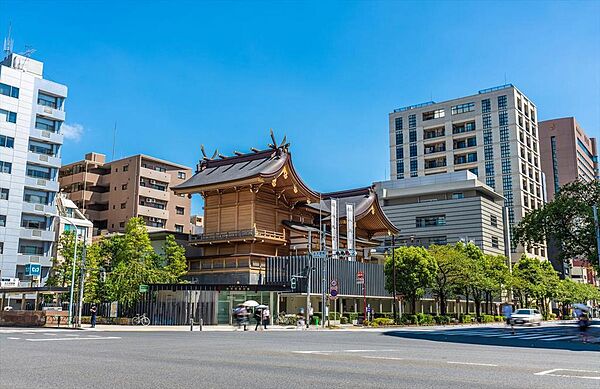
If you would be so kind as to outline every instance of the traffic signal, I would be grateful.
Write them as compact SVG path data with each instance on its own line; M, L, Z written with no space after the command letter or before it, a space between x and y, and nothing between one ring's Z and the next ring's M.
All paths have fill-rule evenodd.
M297 284L297 278L294 276L292 276L291 279L291 285L290 283L291 290L296 290Z

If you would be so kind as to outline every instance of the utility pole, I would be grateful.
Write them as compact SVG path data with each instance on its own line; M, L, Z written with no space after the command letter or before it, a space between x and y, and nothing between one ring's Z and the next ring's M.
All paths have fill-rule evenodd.
M78 232L77 227L72 223L74 230L74 249L72 265L72 272L70 289L69 312L68 319L69 325L72 325L73 320L74 308L73 304L74 296L75 270L77 259Z
M307 286L306 308L305 313L306 327L308 328L309 327L310 315L309 308L310 310L310 299L311 285L312 259L312 255L309 255L309 264L306 268L307 276L306 274Z
M392 261L393 279L392 283L393 295L393 301L392 303L394 324L398 324L397 300L396 281L396 276L395 253L395 237L396 236L392 235L391 240L391 246L392 255L391 259Z
M84 292L84 283L86 260L86 248L85 241L82 250L82 254L80 274L80 283L78 317L78 327L81 328L83 300Z
M597 243L598 257L599 267L600 265L600 227L598 219L598 214L597 205L593 205L593 210L595 226L595 230Z
M511 237L509 221L509 212L508 207L504 206L503 209L503 226L505 237L504 242L505 250L505 254L507 258L508 262L508 266L510 274L512 275L511 242ZM511 286L508 291L508 301L512 301L513 297L512 288Z

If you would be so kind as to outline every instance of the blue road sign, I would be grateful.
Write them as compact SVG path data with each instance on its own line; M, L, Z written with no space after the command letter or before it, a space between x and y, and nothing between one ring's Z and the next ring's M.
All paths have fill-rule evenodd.
M38 264L30 263L25 265L25 275L28 276L40 276L41 274L41 264Z
M337 290L332 290L331 289L330 294L332 297L336 297L338 293Z

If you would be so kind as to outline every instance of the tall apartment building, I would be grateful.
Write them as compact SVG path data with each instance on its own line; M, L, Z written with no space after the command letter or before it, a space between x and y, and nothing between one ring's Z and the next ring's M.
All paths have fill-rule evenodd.
M64 102L67 95L67 87L43 78L43 63L27 57L11 53L0 64L0 271L1 278L18 278L25 286L32 279L25 275L25 264L38 263L42 266L41 282L46 277L51 264L52 247L55 237L52 216L56 214L55 197L59 189L58 172L61 165L61 149L63 142L61 126L65 119Z
M391 176L393 180L466 170L475 174L483 182L505 198L504 203L508 210L510 227L515 226L528 211L542 206L544 199L543 179L540 161L537 116L537 108L525 95L512 85L508 85L482 90L477 94L438 103L430 102L397 109L389 115ZM528 254L546 258L546 246L536 246L531 248L511 247L512 260L517 261L525 250Z
M561 186L573 181L580 180L588 182L598 178L598 164L596 139L588 137L574 117L566 117L539 122L539 130L541 161L541 166L546 178L546 189L548 201L552 200L555 194Z
M183 182L192 175L191 168L141 154L106 163L105 155L96 153L88 153L82 161L71 163L62 167L59 175L60 187L94 225L94 235L99 234L103 231L112 232L120 232L124 230L127 220L132 217L143 217L150 231L167 230L176 232L189 233L191 229L190 219L191 201L189 197L175 194L170 188Z

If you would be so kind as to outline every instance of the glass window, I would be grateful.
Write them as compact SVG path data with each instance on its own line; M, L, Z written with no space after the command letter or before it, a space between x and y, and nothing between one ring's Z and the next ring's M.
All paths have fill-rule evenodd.
M122 190L127 190L128 185L126 184L122 184Z
M124 165L122 169L123 172L127 172L129 167L129 165Z
M402 130L403 128L403 119L402 117L399 117L395 118L395 130L398 131Z
M6 225L6 216L4 215L0 215L0 227L5 227Z
M416 142L417 140L417 134L416 130L410 130L409 133L409 142Z
M402 159L404 158L403 151L403 146L400 146L396 148L396 159Z
M121 209L126 209L126 201L125 203L121 203L120 205Z
M0 83L0 94L11 97L18 98L19 96L19 88L15 87L2 83Z
M396 145L402 145L403 143L403 132L401 131L396 131Z
M491 114L483 114L482 117L482 124L484 129L493 127L492 126Z
M416 159L411 159L410 164L410 168L411 172L415 171L415 173L418 169L418 160Z
M16 115L18 115L14 112L9 111L1 109L0 110L0 116L5 118L4 119L4 120L11 123L16 123Z
M409 128L413 128L416 127L416 115L414 114L410 114L408 118L409 118Z
M469 103L467 103L454 106L451 109L451 114L454 115L469 112L474 111L476 105L472 102Z
M410 153L410 157L416 157L417 155L417 145L415 144L410 144L409 149Z
M9 196L9 189L5 188L1 188L0 191L0 200L8 200Z
M493 215L491 215L490 218L490 223L493 227L497 227L498 223L498 221L497 216Z
M485 113L489 113L491 110L491 106L490 99L486 99L482 100L482 112Z
M185 211L184 207L178 207L177 205L176 210L176 214L180 215L184 215Z
M60 127L60 122L58 121L53 120L37 116L36 118L35 127L36 129L53 132L58 132L58 131Z
M1 147L14 148L14 138L2 135L0 135L0 145Z
M180 172L182 171L178 172L178 178L181 179L185 179L186 177L186 173L184 172Z
M416 227L419 228L427 227L442 226L446 224L446 222L445 215L431 215L433 216L428 216L416 217Z
M175 231L178 232L183 233L183 227L184 229L183 225L180 225L176 224L175 227Z
M27 164L26 173L27 176L34 178L49 180L52 178L52 170L51 168L34 165Z
M0 173L6 173L11 174L12 170L12 163L3 161L0 161Z
M475 122L473 121L474 122L470 122L455 124L453 124L453 134L455 134L473 131L475 130Z
M47 155L52 156L56 155L55 154L53 145L41 142L34 141L30 140L29 143L29 151L34 153Z
M423 112L422 116L422 120L425 121L445 117L445 110L443 109L440 109L431 111L425 112Z
M460 199L464 198L464 193L460 192L455 192L457 193L452 193L452 199Z
M507 96L505 95L498 97L498 108L499 110L503 110L507 109Z
M499 242L498 237L492 236L491 241L492 247L494 248L498 248L499 246Z
M62 103L62 99L58 97L47 94L40 91L39 93L38 91L38 97L37 104L40 105L50 107L54 109L57 109L61 107Z

